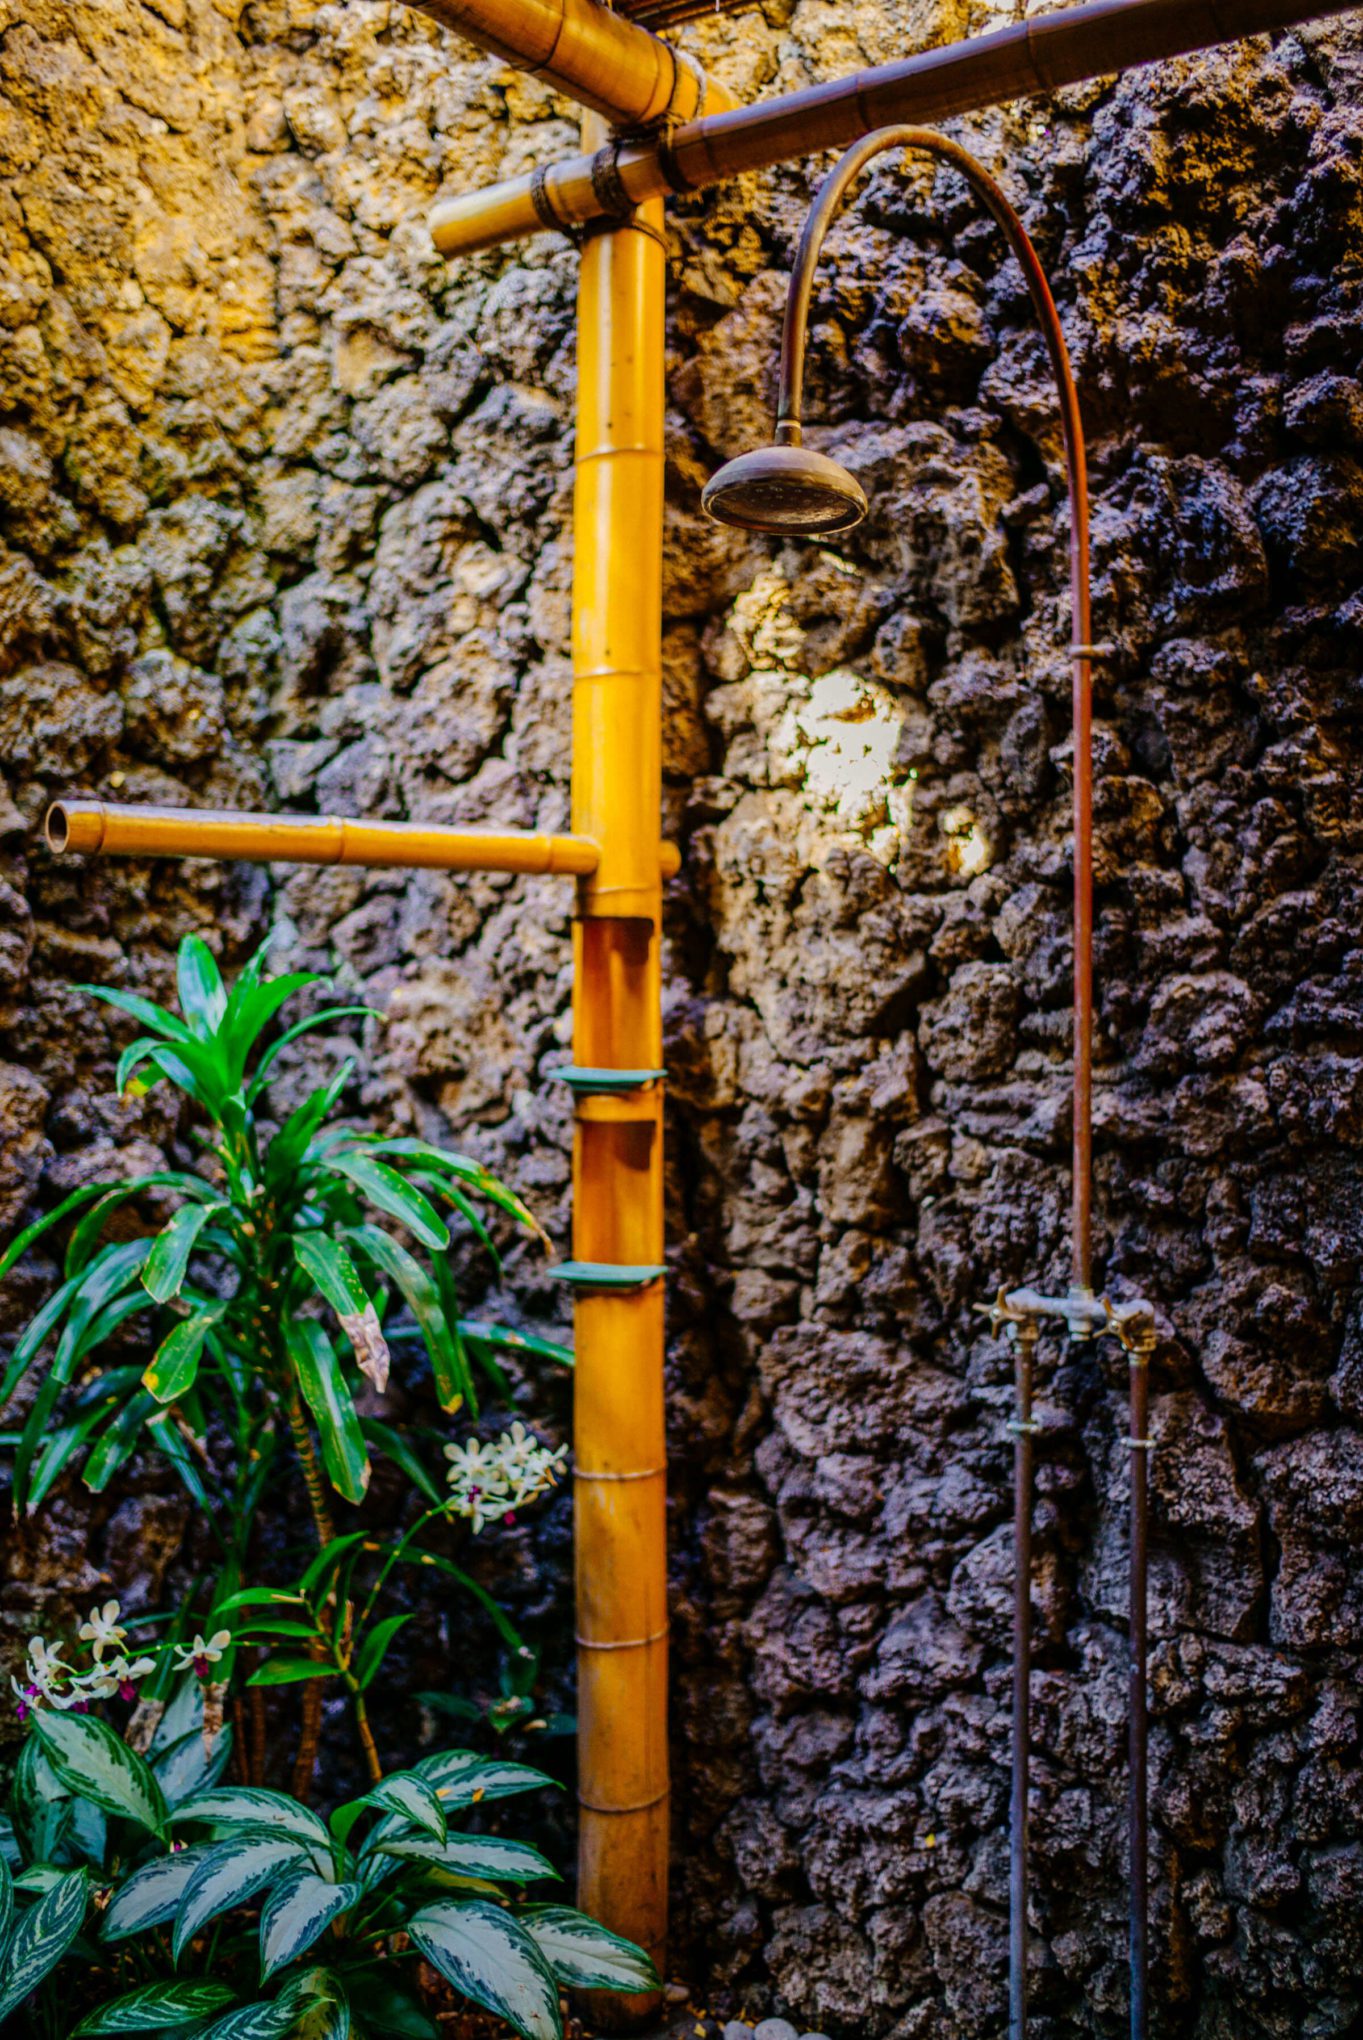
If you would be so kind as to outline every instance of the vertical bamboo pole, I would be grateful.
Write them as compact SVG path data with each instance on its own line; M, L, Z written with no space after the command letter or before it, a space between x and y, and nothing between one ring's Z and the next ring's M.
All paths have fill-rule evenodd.
M574 1061L581 1068L657 1069L661 1061L660 869L662 552L665 268L660 200L585 242L580 273L573 616L573 824L601 845L599 869L583 882L575 934ZM667 1626L662 1282L654 1278L631 1290L583 1289L576 1309L575 1522L579 1661L579 1903L593 1915L664 1960L668 1867ZM662 1093L652 1083L623 1105L585 1098L579 1103L574 1156L574 1253L578 1262L655 1266L663 1260ZM596 1997L591 2015L601 2030L627 2031L656 2017L654 2000ZM593 115L584 122L584 145L597 146L605 128Z

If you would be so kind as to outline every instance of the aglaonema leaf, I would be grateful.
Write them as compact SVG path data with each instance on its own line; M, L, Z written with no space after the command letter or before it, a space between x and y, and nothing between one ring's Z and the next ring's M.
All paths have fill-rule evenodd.
M73 2031L72 2040L85 2040L85 2036L145 2033L181 2029L191 2022L212 2016L231 2003L235 1994L229 1985L209 1979L194 1981L157 1982L142 1986L111 2000L86 2016Z
M358 1883L331 1883L305 1867L283 1879L271 1892L263 1908L260 1923L261 1980L268 1980L274 1973L307 1952L336 1919L358 1902L363 1893Z
M101 1929L104 1940L114 1942L166 1923L174 1917L191 1877L208 1852L202 1844L161 1857L139 1868L117 1888L105 1912Z
M248 1834L211 1845L187 1883L176 1914L171 1947L177 1962L184 1948L209 1921L247 1901L273 1882L286 1867L293 1868L302 1856L299 1844L289 1837Z
M414 1946L465 1997L505 2020L525 2040L563 2040L557 1981L536 1943L505 1909L483 1900L462 1902L444 1901L422 1908L407 1921L407 1928Z
M292 1797L258 1787L234 1785L198 1794L182 1803L176 1810L172 1821L176 1827L188 1822L209 1822L217 1829L264 1830L291 1838L309 1847L330 1851L331 1838L321 1817Z
M0 2023L13 2013L56 1967L83 1927L88 1903L88 1884L84 1869L65 1874L20 1917L12 1932L0 1980Z
M650 1957L638 1946L616 1935L585 1914L568 1907L537 1906L520 1909L517 1918L542 1951L560 1985L573 1990L606 1990L627 1994L646 1993L662 1989L664 1983Z
M88 1798L106 1812L128 1818L154 1833L161 1831L168 1811L163 1793L148 1763L97 1717L39 1709L33 1720L34 1732L55 1775L70 1792Z
M528 1844L500 1836L450 1834L444 1843L425 1837L399 1836L382 1841L376 1852L441 1869L459 1877L518 1885L558 1878L558 1873L541 1853Z

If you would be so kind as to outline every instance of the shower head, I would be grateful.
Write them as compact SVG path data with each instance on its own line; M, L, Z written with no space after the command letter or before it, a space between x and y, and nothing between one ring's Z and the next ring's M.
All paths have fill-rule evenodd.
M702 494L703 507L715 521L751 531L798 536L830 535L851 529L867 515L867 499L858 481L837 461L798 444L778 443L743 455L727 463L710 480Z

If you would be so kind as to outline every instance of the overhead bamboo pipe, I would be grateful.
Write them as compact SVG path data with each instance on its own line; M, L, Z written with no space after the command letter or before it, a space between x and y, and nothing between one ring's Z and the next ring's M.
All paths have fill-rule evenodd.
M430 216L436 249L448 256L469 253L556 226L570 231L655 197L697 189L748 172L843 146L878 128L902 122L934 122L1249 36L1352 11L1358 0L1124 0L1091 2L752 106L707 116L659 136L613 145L441 203Z
M642 128L659 123L685 121L734 106L733 96L706 76L697 63L645 28L595 0L408 0L408 4L482 49L537 77L619 126Z
M45 821L46 840L53 852L140 857L167 856L257 862L571 875L586 880L598 871L602 855L597 843L582 835L483 830L459 830L414 823L356 821L352 819L110 804L90 799L68 799L52 804ZM663 844L656 851L660 878L676 874L680 860L675 844Z
M661 1085L653 1081L624 1119L578 1110L574 1149L574 1252L578 1265L638 1277L629 1288L585 1287L577 1296L575 1336L575 1529L579 1695L579 1904L664 1963L669 1842L665 1412L663 1382L663 1146ZM655 1071L661 1067L661 888L657 845L661 791L661 595L664 450L664 258L657 201L636 220L587 239L580 268L574 530L572 827L601 846L599 866L581 888L575 934L574 1063L584 1071ZM657 2022L656 2001L605 1997L592 2000L593 2030L622 2031ZM589 116L583 135L597 140L601 127Z

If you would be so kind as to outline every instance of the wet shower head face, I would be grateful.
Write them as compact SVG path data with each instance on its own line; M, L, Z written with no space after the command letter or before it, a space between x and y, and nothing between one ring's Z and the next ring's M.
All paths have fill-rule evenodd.
M745 530L780 535L816 537L849 530L865 518L869 505L859 482L833 459L799 445L777 444L741 456L724 465L711 479L702 493L703 507L715 521Z

